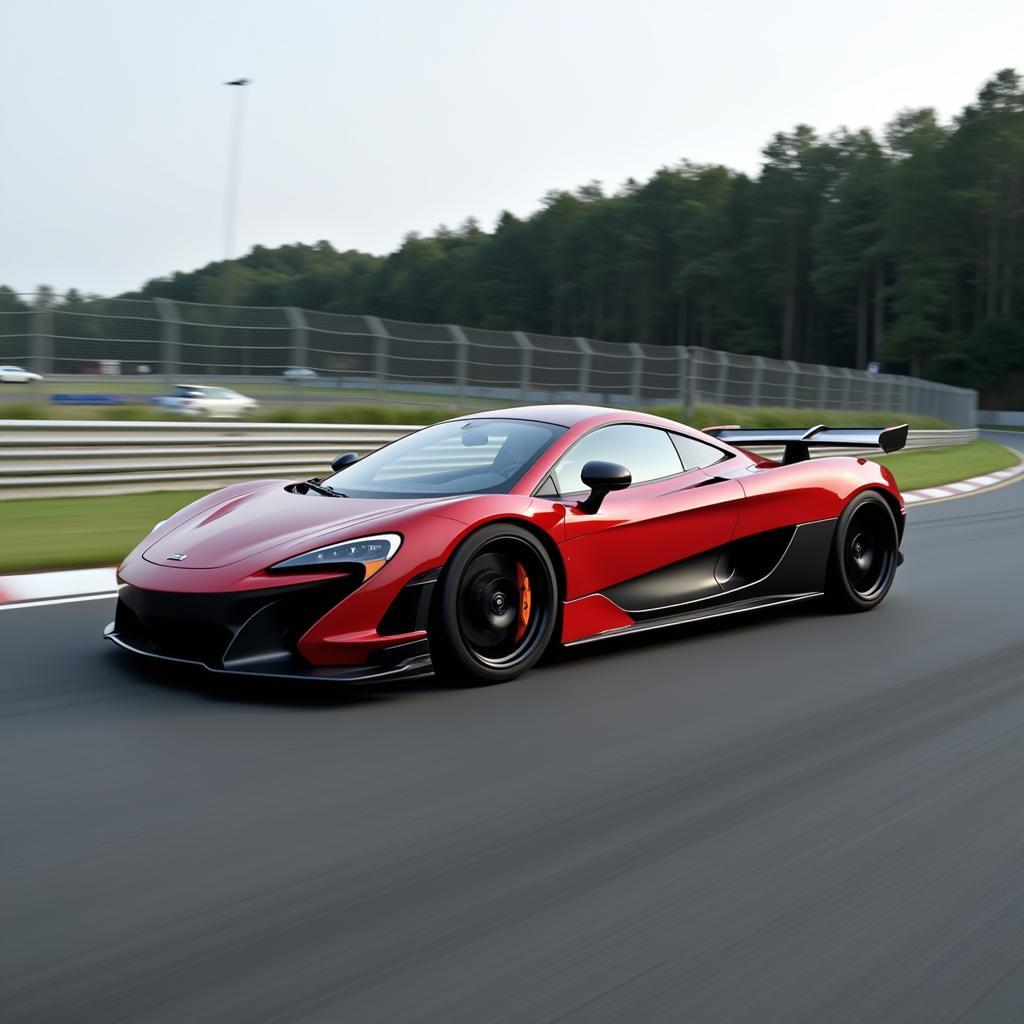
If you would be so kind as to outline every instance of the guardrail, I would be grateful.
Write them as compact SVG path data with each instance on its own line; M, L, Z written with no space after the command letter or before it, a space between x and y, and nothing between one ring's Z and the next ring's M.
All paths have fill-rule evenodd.
M978 422L984 426L997 427L1008 427L1024 428L1024 411L1016 410L993 411L989 410L978 410Z
M0 420L0 499L65 495L110 494L164 490L210 489L241 480L282 477L301 478L326 472L334 456L350 450L363 455L418 429L415 425L230 423L59 421ZM916 449L968 443L977 438L977 430L911 430L907 448ZM839 454L877 454L877 450L830 449L816 457ZM781 448L758 448L769 458L781 455Z

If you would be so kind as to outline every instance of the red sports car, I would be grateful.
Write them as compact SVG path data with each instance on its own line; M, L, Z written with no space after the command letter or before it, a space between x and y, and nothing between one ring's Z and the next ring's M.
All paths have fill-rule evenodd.
M869 610L881 601L893 583L905 521L905 506L890 471L872 461L843 455L809 459L814 447L900 449L908 428L760 430L720 427L698 431L657 416L592 407L551 405L511 409L456 418L415 432L365 457L340 455L325 479L263 481L229 486L189 505L156 527L122 563L116 617L105 634L120 646L149 657L201 665L211 671L360 682L437 673L466 682L508 681L530 668L552 644L574 645L742 611L820 598L843 610ZM759 458L744 448L773 445L785 450L780 462Z

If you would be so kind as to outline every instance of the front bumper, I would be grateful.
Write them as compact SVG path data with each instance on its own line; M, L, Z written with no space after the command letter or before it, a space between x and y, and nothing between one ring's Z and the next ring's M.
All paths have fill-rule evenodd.
M428 676L432 670L427 640L395 637L396 643L377 647L362 665L313 665L298 653L298 640L307 630L353 590L351 581L338 579L254 591L202 594L186 594L152 591L130 586L120 588L115 621L107 625L103 636L125 650L161 661L203 668L210 672L282 679L318 680L357 683Z
M396 655L406 653L410 655L392 664L373 664L332 668L311 665L297 656L283 657L279 660L262 662L257 665L211 665L204 662L171 656L157 652L135 638L130 638L116 632L116 623L112 622L104 629L104 637L124 650L163 662L184 665L214 673L286 680L319 681L355 684L418 679L430 676L433 671L429 653L403 652L398 647L389 649ZM400 646L408 648L425 646L424 641Z

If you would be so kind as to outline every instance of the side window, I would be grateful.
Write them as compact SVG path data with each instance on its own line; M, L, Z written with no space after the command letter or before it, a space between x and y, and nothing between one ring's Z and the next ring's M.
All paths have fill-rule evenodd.
M683 435L671 434L671 438L686 470L704 468L715 464L729 457L727 453L710 444Z
M551 473L558 495L572 494L587 490L581 479L582 470L587 461L598 460L618 463L629 469L634 483L642 483L680 473L682 468L681 460L667 434L660 429L638 425L620 424L598 428L584 437L565 454Z

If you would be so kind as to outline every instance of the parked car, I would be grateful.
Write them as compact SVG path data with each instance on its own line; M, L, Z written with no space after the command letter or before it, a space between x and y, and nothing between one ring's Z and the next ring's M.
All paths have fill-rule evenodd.
M0 383L29 383L42 381L44 379L43 375L30 371L18 366L4 365L0 367Z
M318 375L315 370L305 367L290 367L283 372L282 376L284 380L292 382L300 382L316 379Z
M258 402L235 391L224 387L183 384L173 386L168 394L156 397L154 403L168 411L204 418L238 418L258 408Z

